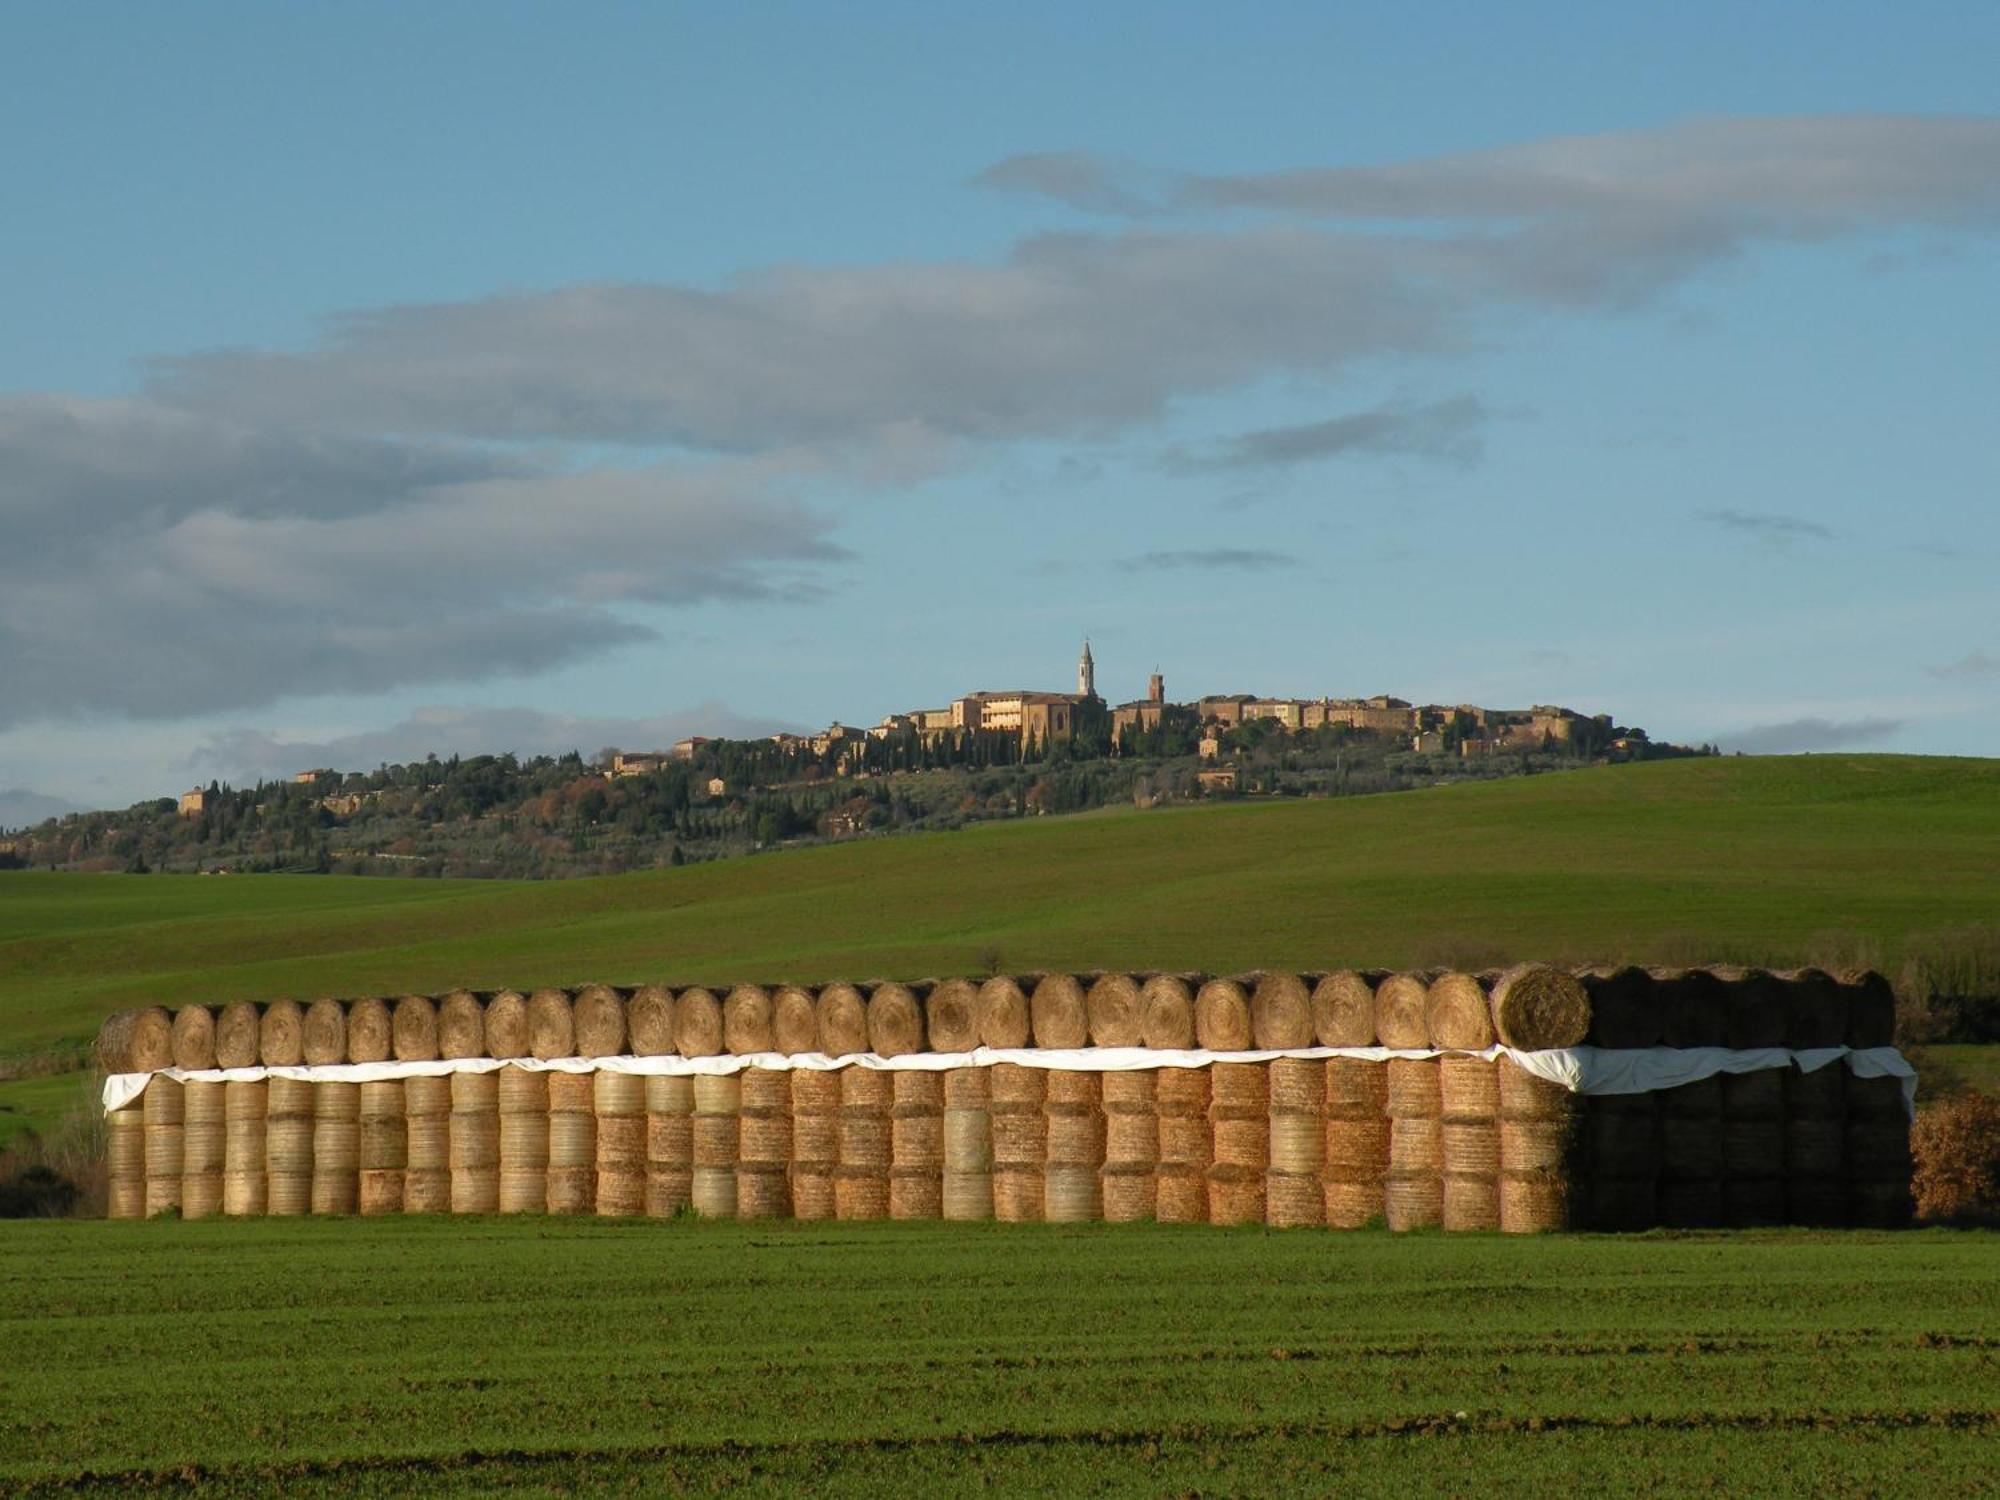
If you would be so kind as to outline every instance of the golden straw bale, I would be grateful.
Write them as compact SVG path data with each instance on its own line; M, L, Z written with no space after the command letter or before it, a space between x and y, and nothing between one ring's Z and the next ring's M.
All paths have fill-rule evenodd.
M1107 1165L1101 1174L1100 1191L1103 1218L1109 1222L1138 1222L1155 1218L1157 1197L1155 1172L1151 1166Z
M1045 1160L1048 1134L1048 1117L1041 1112L1009 1108L996 1103L989 1115L994 1163L997 1168L1039 1171Z
M772 1014L772 1049L788 1056L818 1052L818 1033L814 997L810 991L796 985L787 984L779 986L771 992Z
M127 1071L152 1072L174 1066L174 1018L163 1007L154 1006L132 1013Z
M1152 1069L1108 1071L1100 1076L1101 1103L1108 1114L1133 1113L1154 1114L1156 1106L1157 1071Z
M980 985L978 1000L978 1029L980 1045L993 1048L1014 1049L1028 1046L1032 1032L1029 1002L1019 982L1009 975L993 975Z
M268 1004L262 1010L259 1026L259 1058L264 1066L296 1066L303 1062L302 1041L303 1011L294 1000L282 999Z
M1051 1166L1088 1166L1094 1169L1103 1164L1105 1152L1105 1125L1103 1116L1093 1111L1051 1110L1046 1117L1045 1152L1044 1161Z
M793 1122L790 1113L761 1113L746 1113L740 1118L739 1151L738 1162L742 1166L782 1168L791 1162L793 1147Z
M1215 1118L1263 1118L1269 1109L1269 1083L1265 1064L1217 1063L1208 1068L1211 1093L1210 1113Z
M943 1076L940 1072L908 1070L890 1072L892 1111L895 1116L936 1115L943 1107Z
M449 1146L452 1212L461 1214L498 1212L499 1206L500 1124L497 1108L498 1080L494 1073L457 1073L450 1075L452 1100Z
M1216 1118L1211 1122L1213 1166L1261 1172L1266 1168L1269 1158L1270 1127L1268 1117L1259 1115L1247 1118Z
M225 1116L223 1213L233 1216L257 1216L267 1211L267 1166L266 1143L267 1085L263 1080L232 1082L225 1085Z
M1388 1176L1435 1176L1443 1170L1442 1123L1436 1116L1403 1116L1391 1118Z
M1431 1044L1438 1047L1476 1051L1490 1047L1494 1041L1490 1000L1479 980L1467 972L1447 971L1431 980L1425 995L1426 1028Z
M485 1017L487 1052L493 1058L523 1058L531 1056L527 998L516 990L501 990L487 1002Z
M608 1117L641 1117L646 1111L645 1080L643 1076L601 1069L589 1074L581 1075L589 1080L592 1092L592 1109L601 1124Z
M578 991L572 1006L572 1018L574 1055L589 1058L614 1057L627 1053L627 1020L625 999L617 989L603 984L590 984Z
M1426 1117L1436 1119L1441 1113L1441 1072L1436 1059L1414 1059L1394 1058L1387 1063L1387 1085L1385 1111L1390 1118Z
M1448 1175L1491 1178L1501 1169L1500 1124L1496 1119L1446 1118L1440 1122L1440 1162L1442 1170Z
M1100 1174L1095 1166L1050 1164L1044 1176L1043 1187L1043 1217L1048 1222L1084 1222L1101 1218Z
M1039 1222L1044 1218L1045 1180L1042 1167L1014 1168L997 1165L992 1177L993 1215L1000 1222Z
M874 986L865 1006L865 1020L869 1050L883 1057L895 1057L923 1051L925 1044L922 1014L917 997L907 986L890 982Z
M438 1003L438 1055L446 1060L487 1057L484 1004L480 996L469 990L457 989L444 996Z
M1042 1069L1009 1063L1001 1063L990 1067L989 1087L991 1104L999 1111L1016 1110L1040 1111L1046 1098L1048 1074Z
M993 1151L990 1117L983 1109L946 1109L941 1116L941 1138L942 1168L946 1174L982 1174L990 1172L993 1164Z
M1317 1174L1323 1166L1325 1157L1325 1134L1323 1120L1316 1114L1274 1114L1269 1119L1269 1163L1273 1171L1297 1174Z
M1496 1231L1500 1226L1500 1194L1498 1178L1492 1176L1455 1175L1447 1173L1441 1180L1440 1224L1447 1232Z
M589 1215L595 1211L596 1173L594 1167L551 1167L547 1171L547 1210L550 1214L572 1216ZM733 1194L733 1172L727 1177Z
M149 1082L139 1104L143 1116L144 1214L148 1217L180 1209L184 1158L184 1086L177 1081L156 1077Z
M1573 975L1546 964L1524 963L1505 970L1492 985L1491 1002L1495 1033L1502 1044L1523 1050L1542 1050L1575 1047L1590 1034L1591 1004L1583 984Z
M1648 970L1655 1006L1659 1014L1662 1044L1678 1048L1727 1045L1727 1003L1725 987L1710 970L1695 968L1656 967Z
M1259 976L1249 1002L1252 1045L1260 1049L1291 1049L1312 1046L1315 1040L1310 991L1297 974L1268 971Z
M816 1016L819 1051L834 1057L858 1055L868 1051L868 1040L865 1001L860 991L849 983L836 983L822 987L816 999Z
M741 1108L747 1113L790 1113L792 1094L790 1071L748 1066L738 1075Z
M1161 1068L1156 1075L1155 1104L1160 1117L1190 1116L1205 1120L1210 1105L1211 1091L1210 1069L1201 1067Z
M1499 1135L1502 1170L1513 1172L1544 1172L1568 1176L1578 1171L1581 1146L1580 1122L1574 1118L1521 1118L1503 1117L1500 1123Z
M690 1205L692 1188L692 1121L693 1099L692 1078L682 1077L648 1076L646 1082L647 1122L647 1177L644 1208L648 1217L669 1217Z
M978 987L965 978L950 978L942 981L932 988L924 1003L927 1039L931 1050L941 1052L968 1052L979 1044L978 1028L979 1010Z
M1198 1045L1205 1050L1227 1052L1248 1050L1252 1042L1248 996L1243 985L1236 980L1217 978L1202 985L1194 1000L1195 1037Z
M1105 973L1094 979L1085 997L1087 1028L1091 1045L1103 1047L1133 1047L1142 1045L1143 1004L1141 986L1131 975L1120 973Z
M1074 976L1066 973L1050 973L1041 977L1035 985L1030 1003L1031 1031L1035 1047L1050 1049L1076 1049L1088 1044L1088 1024L1084 988Z
M838 1202L836 1170L810 1171L795 1166L790 1176L790 1192L793 1218L803 1221L825 1221L837 1218Z
M528 1051L533 1058L548 1060L574 1056L576 1044L573 1003L564 989L550 987L536 990L527 1001Z
M945 1108L984 1109L989 1105L991 1098L991 1069L983 1067L950 1068L943 1076L943 1104Z
M1326 974L1315 984L1311 999L1315 1035L1320 1045L1338 1047L1361 1047L1377 1045L1375 1025L1375 987L1368 976L1353 970L1341 970Z
M1159 1160L1159 1128L1157 1115L1149 1110L1143 1113L1135 1112L1106 1113L1106 1132L1105 1156L1109 1164L1141 1168L1149 1172Z
M891 1167L897 1172L936 1173L943 1171L942 1112L925 1114L900 1114L891 1118Z
M370 1063L390 1060L393 1054L393 1022L389 1005L383 999L370 997L355 1000L348 1005L346 1020L346 1035L347 1061L355 1063Z
M215 1035L216 1025L214 1012L202 1004L181 1007L172 1017L172 1047L173 1065L184 1070L202 1070L216 1068Z
M889 1209L889 1180L885 1169L878 1172L874 1167L852 1168L843 1166L836 1173L834 1179L834 1198L835 1216L840 1220L867 1221L887 1218Z
M941 1171L935 1167L897 1165L892 1167L888 1187L887 1211L890 1218L896 1220L938 1219L943 1216L943 1187Z
M401 1079L360 1083L359 1088L359 1167L365 1171L400 1170L407 1166L407 1124L404 1109L405 1093Z
M645 985L634 991L627 1004L628 1041L633 1055L647 1057L673 1055L676 1051L674 1031L674 1005L672 991L660 985Z
M835 1075L840 1081L840 1101L842 1109L862 1109L887 1115L894 1101L895 1074L888 1070L852 1066L842 1069Z
M1502 1173L1499 1184L1500 1194L1499 1228L1505 1233L1559 1232L1573 1227L1573 1183L1564 1173L1517 1172L1509 1170Z
M1428 977L1425 973L1398 973L1387 976L1376 989L1374 1025L1382 1046L1402 1049L1421 1049L1431 1046L1427 1015Z
M497 1082L497 1108L501 1114L533 1115L546 1113L549 1106L549 1073L510 1065L500 1068L495 1075Z
M1787 972L1779 977L1784 981L1787 998L1787 1025L1783 1045L1796 1050L1845 1046L1847 1033L1847 996L1833 977L1821 968L1808 967Z
M392 1010L392 1047L397 1061L434 1061L438 1056L437 1020L435 1006L429 998L421 995L406 995L396 1001Z
M770 993L760 986L744 984L735 986L729 991L722 1004L723 1049L734 1056L773 1052L773 1006Z
M1714 981L1721 987L1722 1035L1710 1044L1740 1049L1785 1047L1790 1019L1788 987L1779 977L1760 967L1720 966L1711 971Z
M736 1175L737 1202L735 1215L740 1219L766 1219L788 1217L791 1211L789 1178L786 1171L740 1167ZM600 1202L600 1213L606 1211Z
M1266 1222L1274 1228L1322 1227L1326 1223L1323 1187L1317 1175L1292 1173L1274 1170L1265 1178Z
M692 1169L690 1180L690 1204L694 1212L703 1217L728 1219L736 1216L738 1195L737 1174L734 1168L697 1165Z
M118 1074L137 1071L132 1062L132 1042L139 1012L135 1010L123 1010L107 1016L101 1024L94 1045L94 1059L105 1074Z
M1324 1196L1327 1227L1338 1229L1360 1228L1383 1220L1385 1213L1385 1194L1383 1181L1379 1178L1353 1181L1330 1177L1325 1184Z
M185 1082L181 1206L183 1218L209 1217L222 1211L225 1154L225 1084L192 1080Z
M1265 1180L1261 1167L1256 1169L1219 1165L1209 1169L1207 1185L1209 1222L1218 1225L1261 1224L1266 1217Z
M1141 990L1141 1044L1152 1049L1183 1050L1194 1048L1196 1042L1193 997L1189 984L1183 978L1168 974L1157 974L1147 979Z
M1272 1060L1267 1069L1267 1080L1270 1109L1274 1115L1284 1113L1319 1115L1324 1111L1327 1075L1324 1063L1318 1060L1290 1058Z
M306 1010L301 1027L301 1053L305 1064L316 1066L347 1062L347 1010L339 1000L328 998L315 999Z
M1155 1218L1162 1223L1207 1223L1209 1218L1208 1183L1203 1168L1163 1164L1155 1178Z
M1530 1072L1509 1057L1503 1056L1497 1062L1501 1113L1503 1117L1520 1119L1539 1118L1569 1119L1576 1113L1575 1097L1562 1085Z
M224 1007L217 1018L215 1036L216 1066L224 1068L245 1068L257 1066L260 1061L260 1015L256 1004L238 1001Z
M1203 1116L1164 1115L1158 1116L1158 1151L1160 1164L1196 1167L1205 1167L1212 1159L1214 1135L1211 1123Z
M1846 1045L1856 1048L1874 1048L1894 1045L1895 999L1893 988L1883 975L1871 969L1851 968L1838 971L1834 977L1844 998L1846 1009Z
M993 1179L990 1171L955 1173L948 1170L942 1178L940 1208L943 1219L957 1221L972 1221L987 1220L994 1217L993 1196Z
M449 1077L412 1077L404 1080L408 1151L404 1212L432 1213L449 1211L451 1196L449 1149L451 1094ZM279 1102L279 1080L272 1079L271 1104L275 1115Z
M1335 1058L1326 1060L1326 1111L1330 1117L1355 1118L1375 1118L1385 1115L1387 1095L1387 1069L1385 1063L1349 1058Z
M1446 1055L1438 1059L1440 1114L1446 1118L1491 1118L1497 1116L1500 1109L1498 1064L1475 1057Z
M1045 1072L1043 1080L1043 1096L1047 1107L1052 1110L1064 1109L1098 1111L1102 1109L1102 1092L1101 1075L1093 1071L1082 1070L1050 1069Z
M1440 1227L1442 1223L1443 1181L1439 1175L1392 1176L1383 1183L1385 1223L1390 1230L1401 1232L1415 1229Z
M310 1211L315 1214L350 1215L358 1210L358 1086L351 1083L316 1083L312 1151L313 1166L310 1193Z
M1664 1032L1664 1017L1650 972L1633 965L1606 965L1586 967L1576 971L1589 997L1592 1016L1588 1041L1595 1046L1615 1048L1641 1048L1661 1045Z

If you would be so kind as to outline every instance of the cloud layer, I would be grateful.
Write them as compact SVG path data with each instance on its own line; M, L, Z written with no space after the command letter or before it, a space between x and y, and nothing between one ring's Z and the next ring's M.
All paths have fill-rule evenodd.
M1882 717L1868 717L1839 721L1818 717L1808 717L1760 725L1718 737L1722 750L1747 754L1789 754L1845 748L1876 743L1891 737L1905 727L1905 720Z

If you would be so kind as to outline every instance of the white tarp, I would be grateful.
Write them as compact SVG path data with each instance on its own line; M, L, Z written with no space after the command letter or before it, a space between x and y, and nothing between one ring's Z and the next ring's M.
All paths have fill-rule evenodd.
M648 1076L722 1076L748 1069L827 1071L852 1066L881 1070L940 1070L1005 1063L1063 1071L1115 1071L1203 1067L1219 1062L1257 1063L1283 1058L1425 1059L1446 1055L1446 1049L1337 1048L1326 1047L1228 1052L1136 1048L1002 1049L980 1047L961 1053L920 1052L901 1056L766 1053L701 1057L666 1056L497 1060L486 1058L185 1070L114 1074L106 1079L102 1097L108 1113L138 1100L151 1077L200 1082L253 1081L275 1077L304 1081L363 1082L490 1072L509 1065L528 1071L609 1072ZM1532 1052L1495 1045L1483 1051L1454 1054L1493 1060L1505 1056L1533 1074L1585 1095L1633 1094L1675 1087L1726 1072L1739 1073L1792 1066L1808 1073L1842 1060L1857 1077L1896 1077L1902 1081L1906 1106L1914 1111L1916 1072L1896 1048L1744 1049L1605 1049L1590 1046Z

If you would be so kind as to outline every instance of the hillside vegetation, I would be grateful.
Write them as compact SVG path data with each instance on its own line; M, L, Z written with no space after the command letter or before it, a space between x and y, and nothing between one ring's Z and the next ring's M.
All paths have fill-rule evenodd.
M558 883L379 881L332 878L0 874L0 1055L86 1036L105 1012L134 1004L574 983L895 976L1002 968L1127 966L1225 971L1258 965L1480 963L1515 956L1791 961L1847 955L1891 963L1935 933L1993 919L2000 904L2000 761L1938 758L1818 757L1671 760L1369 798L1271 801L1040 819L773 853L734 861Z

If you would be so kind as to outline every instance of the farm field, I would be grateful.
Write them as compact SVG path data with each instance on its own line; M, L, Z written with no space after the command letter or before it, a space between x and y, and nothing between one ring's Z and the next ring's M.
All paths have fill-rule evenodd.
M125 1481L219 1493L645 1489L864 1492L902 1483L931 1494L982 1488L1209 1493L1524 1486L1723 1487L1773 1493L1970 1493L1984 1482L2000 1423L2000 1257L1986 1234L1788 1232L1549 1239L1154 1227L385 1219L119 1224L13 1223L0 1233L0 1486L50 1490Z
M578 983L897 976L1003 967L1239 969L1254 966L1476 964L1511 957L1801 962L1829 944L1891 962L1915 937L1993 919L2000 872L2000 761L1887 755L1665 761L1365 798L1245 803L1052 819L792 850L675 870L537 884L341 878L0 875L0 1057L88 1037L104 1013L135 1004Z

